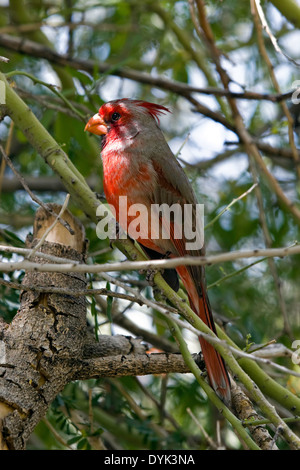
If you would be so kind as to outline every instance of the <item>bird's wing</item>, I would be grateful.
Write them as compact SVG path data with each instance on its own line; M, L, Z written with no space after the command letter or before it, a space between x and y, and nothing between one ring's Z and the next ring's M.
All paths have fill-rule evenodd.
M181 209L181 216L172 218L173 213L170 213L171 217L164 219L164 217L160 217L161 225L166 227L166 232L170 235L169 240L158 240L157 245L160 249L156 250L162 252L169 252L171 257L195 256L202 256L204 253L204 246L202 246L203 234L203 225L201 219L200 223L196 220L197 216L196 206L197 201L190 183L184 171L168 147L169 152L157 158L153 158L152 163L156 173L156 182L151 199L151 203L160 206L166 203L169 207L176 203ZM177 269L178 274L182 277L189 278L194 284L197 291L193 297L202 296L205 289L205 274L203 266L182 266ZM187 244L192 242L186 237L188 227L195 234L201 245L194 249L190 249ZM189 209L185 211L185 205L189 205Z

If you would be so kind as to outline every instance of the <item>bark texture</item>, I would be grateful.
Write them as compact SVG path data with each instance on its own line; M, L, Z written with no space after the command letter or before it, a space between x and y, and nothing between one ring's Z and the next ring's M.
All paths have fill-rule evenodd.
M75 293L86 289L85 273L63 273L59 271L52 273L26 272L21 285L27 289L20 292L20 308L10 325L0 320L0 449L11 450L22 450L26 448L26 443L36 425L45 415L50 404L70 381L104 377L115 377L127 375L141 375L172 372L190 372L181 355L177 354L147 354L147 347L142 338L135 338L119 335L112 337L103 334L96 343L93 333L87 328L86 317L86 298ZM80 223L66 210L61 217L70 225L73 235L59 222L49 231L56 218L41 207L36 213L33 234L27 237L27 247L33 249L43 240L37 251L83 263L85 259L86 243L84 230ZM47 292L52 287L74 291L74 296ZM52 262L34 254L30 259L40 263ZM57 215L62 207L51 203L51 208ZM31 291L30 287L42 287L46 292ZM195 361L200 359L195 355Z
M20 297L20 309L11 324L2 327L0 339L0 398L1 448L6 449L24 449L27 440L36 425L45 414L52 401L74 375L74 360L82 355L86 332L86 312L85 297L73 297L69 295L40 293L22 291ZM39 249L49 254L74 260L84 262L85 240L83 228L68 211L63 215L76 234L72 235L58 222ZM27 286L62 287L75 290L86 288L85 274L37 273L25 273L23 284ZM55 219L42 208L36 214L33 236L27 238L27 246L33 248ZM36 261L43 263L46 261L35 257Z

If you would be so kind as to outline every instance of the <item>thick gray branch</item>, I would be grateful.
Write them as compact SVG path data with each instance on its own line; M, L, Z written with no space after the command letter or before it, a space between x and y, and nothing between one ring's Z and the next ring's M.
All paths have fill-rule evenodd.
M122 354L110 356L87 359L76 363L76 371L73 378L77 380L84 380L92 378L107 377L134 376L138 376L152 374L177 373L186 373L190 372L181 354L155 353L133 354L126 355ZM193 359L201 366L205 365L201 360L201 355L195 354Z

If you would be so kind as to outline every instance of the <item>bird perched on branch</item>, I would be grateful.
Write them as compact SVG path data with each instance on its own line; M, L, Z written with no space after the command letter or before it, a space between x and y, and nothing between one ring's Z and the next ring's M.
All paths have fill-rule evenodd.
M163 257L200 256L204 254L204 248L199 241L203 239L203 229L197 222L197 201L188 179L179 163L171 151L159 127L159 116L169 111L166 107L144 101L127 99L121 99L104 103L97 113L88 122L84 130L103 137L102 144L103 178L104 192L108 203L114 208L117 221L128 234L139 242L149 257L158 259ZM174 272L170 271L166 279L173 288L178 288L177 279L178 273L186 289L192 309L212 331L216 331L206 287L204 266L178 266ZM211 344L200 337L201 347L210 383L221 399L226 402L230 402L230 382L223 359ZM139 227L134 237L129 229L136 216L129 208L137 204L140 208ZM182 208L175 217L167 217L157 209L164 205ZM120 209L120 200L126 196L127 210ZM187 234L194 234L194 243L190 243L190 238ZM193 210L187 211L187 207Z

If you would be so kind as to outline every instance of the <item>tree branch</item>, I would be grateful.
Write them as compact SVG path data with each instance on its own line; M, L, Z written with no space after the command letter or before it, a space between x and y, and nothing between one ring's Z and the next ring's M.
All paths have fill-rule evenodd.
M118 355L88 359L76 362L76 371L73 380L84 380L92 378L107 377L138 376L153 374L176 373L188 373L191 371L184 361L180 353L176 354L162 353L154 353L150 354L137 354L126 355L122 354ZM198 355L194 353L193 358L197 364Z
M169 259L129 261L115 262L103 265L101 264L88 265L72 263L62 263L58 266L51 263L41 265L37 263L27 261L7 262L0 263L0 271L7 272L12 272L17 270L21 270L41 272L52 272L56 271L63 272L103 273L108 272L132 270L163 269L175 268L178 266L209 266L239 259L257 258L264 257L277 257L281 258L294 255L300 254L300 245L297 244L292 246L276 248L233 251L210 256L192 257L181 257Z
M283 93L274 94L270 93L260 93L251 91L235 92L214 87L197 87L186 84L158 76L154 76L145 72L141 72L127 67L115 67L110 64L89 59L82 59L60 54L51 49L46 46L30 40L6 34L0 34L0 46L5 47L16 52L47 60L52 63L73 68L77 70L83 70L94 76L95 70L102 74L108 74L136 81L145 84L154 86L184 96L190 95L194 93L209 95L213 95L217 97L233 97L237 99L250 100L261 100L276 103L290 99L294 90Z

